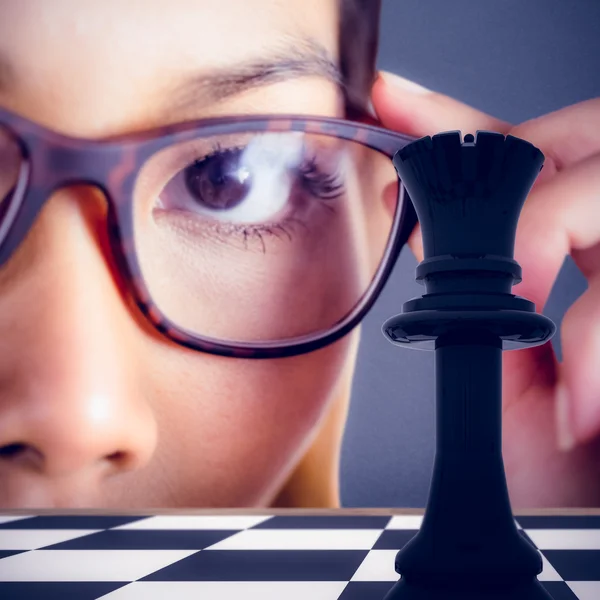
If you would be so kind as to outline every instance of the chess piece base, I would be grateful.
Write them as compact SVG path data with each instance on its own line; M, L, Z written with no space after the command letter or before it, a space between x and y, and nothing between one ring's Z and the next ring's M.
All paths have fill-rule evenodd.
M491 581L489 588L479 587L475 590L467 584L463 587L450 588L444 587L435 587L427 588L420 585L409 584L406 580L400 579L391 589L383 600L552 600L552 597L538 580L534 579L528 583L514 587L502 587L496 582Z

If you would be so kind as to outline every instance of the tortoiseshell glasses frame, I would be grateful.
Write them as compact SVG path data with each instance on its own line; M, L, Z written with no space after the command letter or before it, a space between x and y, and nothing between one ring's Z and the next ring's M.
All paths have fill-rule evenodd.
M134 244L133 201L135 183L140 170L149 158L164 148L201 137L256 132L303 132L328 136L360 143L392 159L395 153L416 139L381 128L366 114L352 115L353 120L293 115L248 115L206 119L176 124L136 133L97 140L84 139L65 136L11 112L0 108L0 131L13 138L21 153L21 165L16 184L1 207L0 236L0 265L4 265L25 237L44 204L57 189L70 185L82 184L95 186L103 192L108 205L107 222L111 247L117 265L132 297L142 313L159 332L175 343L191 349L217 355L241 358L278 358L306 353L328 345L350 332L365 316L381 292L402 249L416 224L416 215L412 204L400 181L398 187L399 201L384 257L368 289L352 312L328 330L286 342L252 343L233 343L196 335L179 327L164 316L153 301L144 282Z

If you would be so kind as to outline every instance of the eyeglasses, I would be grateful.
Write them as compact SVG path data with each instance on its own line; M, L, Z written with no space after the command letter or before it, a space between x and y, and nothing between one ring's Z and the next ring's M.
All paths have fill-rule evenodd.
M158 331L179 345L213 354L243 358L274 358L300 354L320 348L344 336L358 324L376 300L416 222L416 216L391 160L396 152L415 139L369 124L365 115L355 120L281 115L225 117L201 120L95 141L63 136L0 108L0 266L6 262L25 237L42 206L56 189L71 184L90 184L101 189L108 203L107 220L114 259L139 309Z

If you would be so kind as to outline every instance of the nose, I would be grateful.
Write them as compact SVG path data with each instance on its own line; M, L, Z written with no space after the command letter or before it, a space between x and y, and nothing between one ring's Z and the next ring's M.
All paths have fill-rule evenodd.
M49 200L25 241L0 272L0 479L0 504L18 507L27 504L35 488L36 505L93 505L102 494L102 482L112 475L142 468L150 461L157 443L157 430L153 411L142 394L141 351L144 339L127 305L127 299L111 261L106 236L104 205L98 192L89 188L72 188L59 191Z

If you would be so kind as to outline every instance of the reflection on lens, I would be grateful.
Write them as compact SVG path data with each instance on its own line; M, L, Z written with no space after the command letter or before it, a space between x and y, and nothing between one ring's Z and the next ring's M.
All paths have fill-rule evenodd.
M390 158L358 143L322 135L299 132L253 133L206 138L171 147L153 156L144 167L136 184L134 211L135 245L143 276L155 304L170 321L192 333L231 342L275 342L320 333L346 318L365 295L382 261L391 231L398 194L397 177Z
M18 181L21 167L22 159L20 148L18 144L10 132L0 125L0 224L4 220Z

